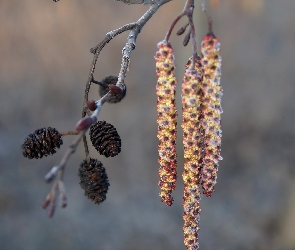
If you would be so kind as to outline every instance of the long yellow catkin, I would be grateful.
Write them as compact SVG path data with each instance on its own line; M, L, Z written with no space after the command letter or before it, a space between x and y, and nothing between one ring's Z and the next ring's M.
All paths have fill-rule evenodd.
M200 205L201 193L200 189L201 169L201 162L203 142L201 126L200 122L201 116L201 107L202 91L201 87L202 81L202 74L201 61L199 57L197 57L195 63L195 70L189 67L192 62L192 57L186 65L186 70L183 78L182 87L182 122L181 126L183 130L184 162L184 171L182 175L184 183L184 191L183 204L184 211L183 216L184 224L183 228L184 236L184 243L187 249L199 249L198 237L200 214Z
M222 87L220 86L221 68L220 43L213 33L209 33L203 37L201 46L203 71L203 77L202 88L204 95L202 102L202 108L203 116L202 125L204 132L204 153L202 169L202 186L204 191L203 193L210 197L214 191L214 187L216 183L219 163L222 158L220 154L221 148L221 140L222 134L220 121L222 110L221 103L222 91Z
M174 200L171 195L173 190L176 188L177 171L176 169L177 165L176 156L176 136L177 114L175 103L175 95L176 79L174 75L174 70L175 66L174 61L173 50L171 44L165 40L157 44L159 50L157 51L155 56L156 64L156 70L158 78L156 90L157 98L157 105L158 117L157 121L158 125L158 132L157 136L159 140L158 150L159 154L158 161L160 165L159 170L159 175L160 179L158 184L161 190L160 193L161 201L166 203L167 206L171 206Z

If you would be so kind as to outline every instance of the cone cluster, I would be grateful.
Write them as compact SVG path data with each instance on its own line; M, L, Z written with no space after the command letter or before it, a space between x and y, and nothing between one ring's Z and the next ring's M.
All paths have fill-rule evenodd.
M78 175L80 179L80 185L81 187L84 191L84 195L88 197L93 203L98 204L99 204L105 200L109 185L108 178L105 168L104 168L102 163L96 159L94 159L90 158L90 161L84 160L80 165Z
M41 157L51 155L55 153L56 153L56 149L61 147L60 146L64 143L63 142L61 138L61 134L54 128L49 127L47 128L43 128L35 130L35 132L27 137L22 145L22 150L23 156L28 158L31 159L35 158L36 159L43 158Z
M108 123L104 121L99 121L90 127L89 136L90 134L90 139L93 145L98 152L106 157L113 157L117 155L121 152L121 140L119 134L118 134L116 129L113 125Z
M175 95L176 79L174 73L175 64L174 63L173 49L170 43L163 41L157 44L158 50L155 55L156 65L156 70L158 78L156 90L157 98L157 108L158 116L157 120L158 126L158 132L157 136L159 140L158 150L159 154L158 162L160 163L159 174L160 179L158 183L161 191L160 192L161 201L166 203L167 206L171 206L173 202L172 191L176 189L177 172L176 168L177 164L176 157L176 136L177 114L175 103Z

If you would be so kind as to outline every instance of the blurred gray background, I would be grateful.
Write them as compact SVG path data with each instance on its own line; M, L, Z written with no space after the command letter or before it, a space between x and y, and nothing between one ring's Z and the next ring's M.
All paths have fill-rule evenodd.
M105 104L99 118L114 124L122 138L122 152L116 158L106 159L91 148L91 157L100 159L106 168L111 185L105 202L98 206L93 204L83 195L77 174L79 164L85 157L82 144L68 162L65 173L65 182L68 198L68 207L64 209L58 208L54 217L50 220L41 205L51 186L44 182L44 175L59 161L73 137L65 137L63 146L55 155L37 160L28 160L22 156L20 147L25 137L39 128L51 126L61 131L74 130L75 124L80 118L85 86L92 58L88 50L102 40L107 32L139 18L148 6L126 6L122 3L108 0L62 0L58 3L48 0L0 0L0 152L0 248L4 250L33 250L70 249L113 250L184 249L182 229L182 178L183 162L180 125L178 144L178 165L179 177L172 207L167 207L159 200L157 151L156 96L155 91L156 81L154 55L157 49L156 44L163 39L170 24L183 7L185 1L175 0L162 7L143 29L137 41L137 48L132 54L130 69L126 79L128 89L126 98L118 105ZM202 250L295 250L295 99L295 0L212 0L207 2L214 21L214 31L221 41L223 63L221 83L224 87L222 125L223 134L222 155L224 159L220 165L216 191L212 198L202 197L200 244ZM112 40L102 52L97 64L95 75L96 80L100 80L106 76L118 74L121 62L121 50L126 43L127 32ZM177 66L176 73L179 80L177 106L181 111L180 86L185 64L191 53L191 43L187 48L182 47L182 39L173 35L170 40L174 46ZM199 40L206 32L207 26L205 17L196 1L195 23ZM90 98L98 99L97 86L92 86ZM177 27L185 24L183 19Z

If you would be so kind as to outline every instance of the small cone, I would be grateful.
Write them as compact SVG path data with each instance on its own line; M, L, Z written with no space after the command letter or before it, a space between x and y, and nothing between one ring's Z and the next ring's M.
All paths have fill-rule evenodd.
M27 137L22 145L22 150L23 156L28 158L31 159L35 158L36 159L56 153L56 148L60 148L60 145L64 144L61 138L61 135L55 128L47 127L49 128L44 128L36 130L33 134L31 134Z
M108 177L102 163L99 161L95 159L90 158L90 162L88 164L87 160L84 160L80 165L78 174L80 178L80 184L81 188L85 191L84 193L93 203L98 204L99 204L105 200L109 185L108 178Z
M103 121L99 121L90 127L90 131L89 133L91 142L95 148L100 154L105 156L106 157L113 157L117 155L121 152L121 140L119 135L117 132L116 128L112 125Z

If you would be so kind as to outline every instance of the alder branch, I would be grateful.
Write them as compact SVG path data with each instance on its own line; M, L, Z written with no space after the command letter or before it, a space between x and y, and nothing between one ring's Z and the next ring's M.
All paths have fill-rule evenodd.
M125 87L124 82L125 76L126 78L126 73L129 67L131 51L135 49L136 45L136 39L141 30L146 23L156 12L161 6L173 0L156 0L149 8L140 19L136 22L130 23L123 26L122 27L107 33L105 38L96 46L90 50L94 55L85 89L85 93L82 112L82 117L86 116L85 107L87 110L88 95L90 90L91 84L94 80L94 74L95 68L99 55L101 51L105 46L109 42L118 35L126 31L131 30L130 34L127 39L127 42L125 46L122 51L123 53L122 61L117 83L116 85L122 89L122 92ZM83 140L86 157L88 160L89 156L89 151L87 141L84 135Z
M127 39L127 42L125 46L122 51L123 56L122 59L121 67L120 72L118 78L117 86L119 86L123 84L126 76L126 73L129 67L131 53L136 47L136 40L141 30L146 23L155 13L163 4L167 3L172 0L163 0L161 1L156 1L157 3L151 5L150 7L142 17L137 21L135 26L130 33Z
M47 216L52 217L55 211L56 199L56 192L59 191L60 195L60 202L63 209L67 204L67 199L63 181L63 176L65 167L71 155L75 153L76 149L82 138L83 138L84 145L86 156L86 160L89 161L90 159L86 137L85 135L91 125L97 121L102 106L112 95L123 94L126 88L124 81L129 66L131 53L136 47L136 40L142 28L163 4L167 3L172 0L119 0L126 3L138 3L140 2L144 4L150 3L151 5L141 18L136 22L130 23L123 26L122 27L107 33L104 39L96 46L90 50L94 55L91 65L90 70L86 84L82 112L82 118L76 125L76 130L79 132L76 137L63 156L59 164L53 167L45 176L45 181L49 183L54 181L50 191L42 205L43 209L49 207ZM116 36L128 30L131 30L125 46L122 51L122 62L121 67L116 85L110 86L110 91L99 100L95 102L95 109L92 115L87 105L89 92L92 82L95 82L93 74L94 76L95 67L100 53L107 43L108 43Z
M84 138L86 133L92 124L96 122L102 106L108 99L112 94L110 90L106 95L96 102L96 108L92 115L82 119L77 123L76 128L79 132L72 143L68 148L64 155L59 164L55 166L47 173L45 177L45 181L49 183L55 180L51 188L51 189L42 205L43 209L49 207L48 212L48 216L51 217L53 216L55 210L56 200L56 192L58 188L60 195L60 201L61 207L65 208L67 205L67 198L63 182L63 176L65 167L67 162L71 155L75 152L78 145L82 138Z

